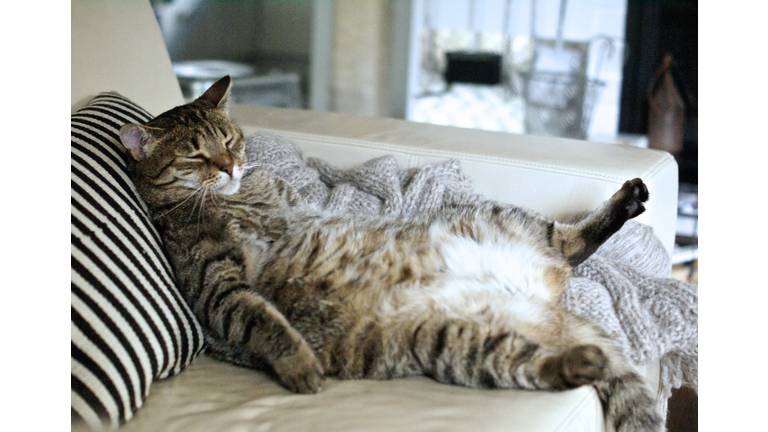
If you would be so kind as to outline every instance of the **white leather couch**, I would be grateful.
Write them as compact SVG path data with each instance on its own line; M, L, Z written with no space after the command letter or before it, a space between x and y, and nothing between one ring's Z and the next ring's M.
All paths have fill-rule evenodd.
M152 382L148 398L121 430L130 431L481 431L605 431L602 408L591 386L558 393L475 390L440 384L421 377L388 381L326 381L323 392L310 396L290 393L264 374L218 362L202 354L187 367L172 377ZM642 177L652 194L645 213L638 220L652 226L667 249L672 250L675 227L677 188L677 165L668 153L616 144L595 143L436 126L389 119L353 117L339 114L235 105L231 111L246 133L267 128L292 138L309 156L318 156L341 166L355 165L384 154L394 154L403 169L456 157L475 182L477 191L491 198L518 204L552 215L593 208L617 190L626 179ZM117 91L155 115L184 102L151 7L147 1L110 1L72 0L71 102L73 114L100 92ZM652 382L657 381L658 367L649 365L644 371Z

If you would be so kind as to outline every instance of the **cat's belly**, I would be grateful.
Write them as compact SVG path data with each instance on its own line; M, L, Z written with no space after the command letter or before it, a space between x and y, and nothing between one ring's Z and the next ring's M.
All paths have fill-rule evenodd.
M448 312L476 315L488 310L515 321L538 322L546 320L550 306L554 300L551 288L547 285L551 279L547 277L552 262L544 253L525 243L505 240L493 240L478 242L446 232L438 227L431 234L445 263L444 277L435 286L411 294L409 301L415 304L422 302L431 304Z

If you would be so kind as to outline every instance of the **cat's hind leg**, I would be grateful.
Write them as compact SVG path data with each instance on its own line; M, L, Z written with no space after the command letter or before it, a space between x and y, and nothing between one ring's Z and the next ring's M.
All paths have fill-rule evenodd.
M621 228L626 221L642 214L645 210L644 204L649 198L648 189L641 179L636 178L625 182L621 189L594 211L588 214L579 221L573 224L565 224L557 222L553 222L548 229L547 235L550 246L561 252L563 256L572 267L579 265L595 252L607 239Z
M643 379L633 368L617 343L585 319L569 316L565 318L559 335L535 336L527 329L490 325L486 322L461 317L437 316L412 323L410 330L412 356L423 372L440 382L478 388L508 388L557 391L571 389L586 385L594 385L608 420L618 432L660 432L664 427L652 393Z
M452 316L436 311L424 311L424 313L408 313L391 319L362 321L350 334L341 357L343 365L339 374L341 378L362 378L385 379L417 375L426 375L442 383L484 388L523 388L531 386L528 382L534 380L533 376L525 377L525 366L537 353L539 346L513 331L498 331L486 324L466 317Z
M412 325L409 331L412 356L423 372L440 382L482 388L513 388L533 390L565 390L592 383L604 377L608 359L600 348L590 345L585 345L566 348L532 337L510 326L497 325L484 319L474 319L465 317L433 316Z

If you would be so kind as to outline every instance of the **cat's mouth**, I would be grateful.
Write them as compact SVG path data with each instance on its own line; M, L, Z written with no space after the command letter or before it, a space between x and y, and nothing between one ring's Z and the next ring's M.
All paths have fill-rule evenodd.
M242 169L239 167L235 167L230 174L224 173L220 173L219 178L219 184L214 189L214 191L220 194L225 195L230 195L234 194L239 190L241 183L242 173Z
M232 178L222 185L215 189L216 192L223 195L231 195L235 193L239 190L240 184L240 179L236 178Z

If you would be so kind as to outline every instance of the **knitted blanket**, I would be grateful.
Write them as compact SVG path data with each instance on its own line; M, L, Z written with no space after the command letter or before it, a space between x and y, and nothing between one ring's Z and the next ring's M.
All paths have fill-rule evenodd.
M577 267L561 299L563 307L573 312L591 317L622 344L627 355L640 366L658 359L661 365L659 403L662 413L666 413L667 400L673 389L686 384L697 389L698 375L698 286L669 278L670 258L651 228L630 220L588 259ZM484 198L473 192L473 182L462 171L459 162L455 160L409 169L401 169L393 157L387 156L371 160L353 169L337 169L325 160L306 157L302 151L286 137L266 132L259 132L247 137L251 161L287 181L312 205L326 210L405 217L434 212L446 204L476 202Z

